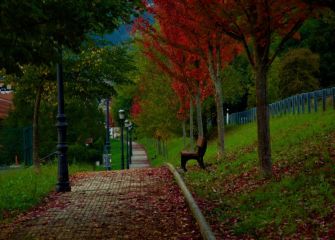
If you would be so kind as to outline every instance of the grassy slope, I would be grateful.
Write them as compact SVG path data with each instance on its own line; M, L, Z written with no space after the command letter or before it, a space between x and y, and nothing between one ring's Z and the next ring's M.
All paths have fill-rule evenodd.
M193 164L188 164L189 171L184 176L188 184L203 205L205 213L212 223L217 234L225 237L234 235L238 238L256 237L268 239L268 238L288 236L295 238L300 235L308 237L315 237L334 234L331 229L335 229L334 221L329 221L335 213L335 111L329 109L328 111L301 115L290 115L271 119L272 156L274 168L274 178L270 180L263 179L258 167L256 137L256 127L254 123L241 126L237 126L226 129L226 154L223 160L216 161L216 142L210 142L205 158L208 167L205 172ZM174 139L169 142L169 157L167 161L179 167L182 139ZM161 165L164 161L161 156L152 161L153 166ZM147 142L143 142L147 147L149 155L154 154L154 147Z

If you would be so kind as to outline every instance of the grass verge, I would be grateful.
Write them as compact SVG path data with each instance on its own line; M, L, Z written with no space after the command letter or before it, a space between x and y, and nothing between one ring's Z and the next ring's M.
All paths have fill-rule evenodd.
M49 164L41 167L41 171L38 175L33 168L33 167L9 170L0 171L0 222L7 220L39 203L46 195L54 189L57 181L57 164ZM93 166L86 164L74 164L69 166L69 173L71 175L77 172L89 171L93 171Z

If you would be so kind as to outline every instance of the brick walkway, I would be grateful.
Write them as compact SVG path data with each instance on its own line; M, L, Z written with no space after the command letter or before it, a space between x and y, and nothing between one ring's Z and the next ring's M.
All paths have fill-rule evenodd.
M131 157L131 161L130 168L145 168L150 166L148 160L146 152L142 145L139 144L135 142L133 142L132 145L133 156Z
M172 176L167 168L144 168L121 171L97 172L78 174L71 178L72 186L72 191L67 193L52 193L43 204L27 213L20 216L10 225L1 226L0 239L82 239L86 240L95 239L201 239L198 229Z

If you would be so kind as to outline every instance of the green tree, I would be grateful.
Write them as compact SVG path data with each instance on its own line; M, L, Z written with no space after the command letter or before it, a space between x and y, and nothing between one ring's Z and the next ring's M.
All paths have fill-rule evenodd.
M140 1L113 1L109 0L91 1L80 0L76 1L52 0L35 0L28 2L3 0L0 5L1 20L0 25L1 32L0 37L0 65L12 71L19 72L16 63L24 64L29 63L39 66L42 64L52 66L57 62L61 56L59 53L63 48L67 48L76 51L80 48L85 38L90 34L97 32L101 33L112 31L123 22L129 21L132 14L137 12L136 7L140 6ZM38 148L36 139L38 135L38 130L34 129L34 165L39 168ZM40 97L43 87L41 79L36 77L38 93L36 95L35 108L39 108ZM35 111L34 118L34 127L38 122L38 111Z
M294 49L285 54L282 58L280 62L279 73L279 81L280 97L287 97L298 93L311 91L319 88L318 74L319 74L320 59L318 54L314 54L308 49Z
M150 137L153 137L159 140L165 140L175 133L179 125L176 116L179 107L178 100L171 86L171 79L159 70L158 66L148 59L139 51L135 55L137 61L138 75L136 80L138 101L141 109L140 113L133 119L137 126L137 131L139 135Z

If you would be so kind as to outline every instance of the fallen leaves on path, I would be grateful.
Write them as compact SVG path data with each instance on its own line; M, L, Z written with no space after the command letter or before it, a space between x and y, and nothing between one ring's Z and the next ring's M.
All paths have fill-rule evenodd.
M182 195L171 174L167 168L135 169L134 170L87 173L79 173L71 176L72 192L64 193L51 193L42 204L30 211L19 216L13 223L1 226L0 239L20 239L29 237L33 239L62 239L66 238L77 239L183 239L201 239L198 228L186 204Z

